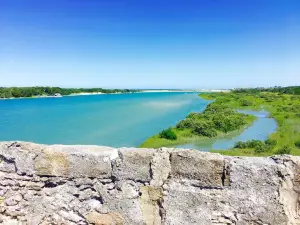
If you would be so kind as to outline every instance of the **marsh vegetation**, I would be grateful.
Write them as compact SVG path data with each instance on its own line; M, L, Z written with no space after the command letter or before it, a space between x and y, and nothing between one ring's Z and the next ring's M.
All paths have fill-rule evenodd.
M269 112L271 117L276 120L278 127L276 131L270 135L268 139L264 141L254 140L249 140L245 142L238 142L229 150L210 150L228 155L235 155L262 156L278 154L287 154L300 155L300 87L291 87L283 88L277 87L267 89L260 88L254 89L238 89L228 93L203 93L199 95L201 98L212 101L202 113L191 113L186 118L170 129L177 135L177 140L172 140L163 138L158 135L151 137L142 144L143 147L150 147L173 146L176 144L188 143L195 140L200 141L209 138L221 137L233 131L238 131L247 128L255 120L254 116L237 112L238 109L245 110L265 110Z

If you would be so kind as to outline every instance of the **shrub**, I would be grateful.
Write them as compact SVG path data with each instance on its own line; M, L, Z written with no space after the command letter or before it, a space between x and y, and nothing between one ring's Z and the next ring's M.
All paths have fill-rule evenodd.
M197 121L197 120L191 118L187 118L179 122L176 126L176 128L181 129L189 128L194 129L196 125Z
M290 154L291 150L291 147L287 145L283 146L282 148L278 149L276 153L279 154Z
M269 151L275 147L277 143L276 140L267 139L267 140L263 142L259 140L254 140L254 139L252 140L243 142L243 141L236 142L234 146L234 148L242 148L240 149L250 148L254 149L256 153L260 153Z
M234 148L237 148L242 149L247 148L246 142L240 141L239 141L234 144Z
M238 129L246 123L246 122L243 115L237 114L228 115L222 114L216 114L213 118L212 120L215 126L215 128L221 131L226 133Z
M300 113L296 113L295 116L295 117L300 118Z
M214 124L210 121L197 121L196 125L195 123L195 127L193 131L193 132L199 135L205 136L208 137L213 137L217 136L217 132L215 128L214 129Z
M270 150L269 146L265 144L262 142L260 143L258 143L255 147L255 152L258 153L266 152Z
M240 105L243 106L252 106L253 105L252 101L246 100L247 99L243 99L240 101Z
M254 140L250 140L243 142L244 141L239 141L235 143L234 148L238 148L243 149L249 148L254 149L256 153L266 152L272 149L276 145L276 141L269 139L268 139L264 142L263 142L259 140L256 140L252 139Z
M192 112L186 117L189 118L195 118L200 115L198 114L200 113Z
M264 143L272 148L274 148L276 146L277 142L276 140L273 140L269 138L270 139L265 140L265 142Z
M248 148L255 148L264 144L262 141L258 140L251 139L253 140L245 142L247 143Z
M296 141L295 140L294 145L298 148L300 148L300 140Z
M217 132L216 129L212 128L208 129L207 129L202 132L202 135L208 137L216 137L217 136Z
M204 110L203 114L213 114L222 113L226 115L228 115L236 113L234 110L227 106L220 104L210 104L210 106L209 104L205 110Z
M160 138L162 138L170 140L176 140L177 138L177 136L171 128L170 128L166 130L163 130L163 131L159 133Z

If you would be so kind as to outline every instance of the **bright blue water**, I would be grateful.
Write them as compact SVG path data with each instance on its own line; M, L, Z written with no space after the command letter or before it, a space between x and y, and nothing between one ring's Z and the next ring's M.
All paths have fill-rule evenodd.
M231 135L224 138L213 139L209 140L202 141L198 143L192 143L176 146L180 148L199 149L199 150L208 151L212 149L216 149L223 150L229 149L233 147L235 142L240 141L244 141L253 139L260 140L266 140L270 134L276 131L277 127L276 121L272 118L269 118L269 113L265 111L261 111L237 110L240 112L247 114L251 114L257 117L257 120L249 127L239 135L234 133Z
M134 94L120 94L83 96L56 98L21 99L5 100L0 100L0 140L18 140L49 144L59 143L60 144L92 144L112 146L116 147L125 146L137 146L149 137L185 118L191 111L202 111L206 106L208 102L198 97L196 93L136 93Z

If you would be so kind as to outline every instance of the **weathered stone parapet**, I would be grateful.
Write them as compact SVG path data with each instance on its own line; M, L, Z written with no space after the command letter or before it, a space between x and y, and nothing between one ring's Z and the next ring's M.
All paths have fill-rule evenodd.
M31 143L19 142L0 142L0 220L2 224L122 224L137 225L144 224L149 225L204 224L277 224L300 224L299 204L300 184L300 157L280 156L262 158L238 157L225 157L219 154L205 153L194 150L174 149L164 148L160 149L114 148L95 146L40 145Z

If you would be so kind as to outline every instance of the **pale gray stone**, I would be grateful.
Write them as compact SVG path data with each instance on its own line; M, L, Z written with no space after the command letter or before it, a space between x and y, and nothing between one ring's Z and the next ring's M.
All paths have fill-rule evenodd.
M243 157L225 157L218 154L206 153L193 150L173 149L145 149L127 148L117 149L98 146L83 146L41 145L23 142L0 142L0 214L4 224L80 224L113 224L136 225L144 224L167 225L176 225L211 224L220 225L229 224L246 225L250 224L287 225L300 224L299 204L300 180L300 157L292 156L280 156L255 158Z
M5 200L5 204L8 206L14 206L18 204L23 198L21 194L15 194L17 195L13 195Z
M209 154L201 152L197 150L188 151L184 150L180 151L179 150L175 152L171 152L170 160L171 166L171 178L186 179L194 181L198 186L207 187L223 187L223 182L222 177L223 175L225 162L222 155L216 154Z
M79 223L80 221L84 221L84 218L83 218L74 212L70 211L66 212L68 211L63 211L63 210L58 213L65 219L72 222Z
M162 148L164 149L161 149L157 152L154 155L151 162L151 167L152 179L150 183L153 186L162 186L167 179L171 171L171 166L169 156L170 158L170 153L168 152L173 150L164 148Z
M115 162L113 169L113 176L118 180L126 179L131 180L145 182L150 182L151 178L150 170L150 166L155 150L153 149L144 149L124 148L119 149L120 159Z

